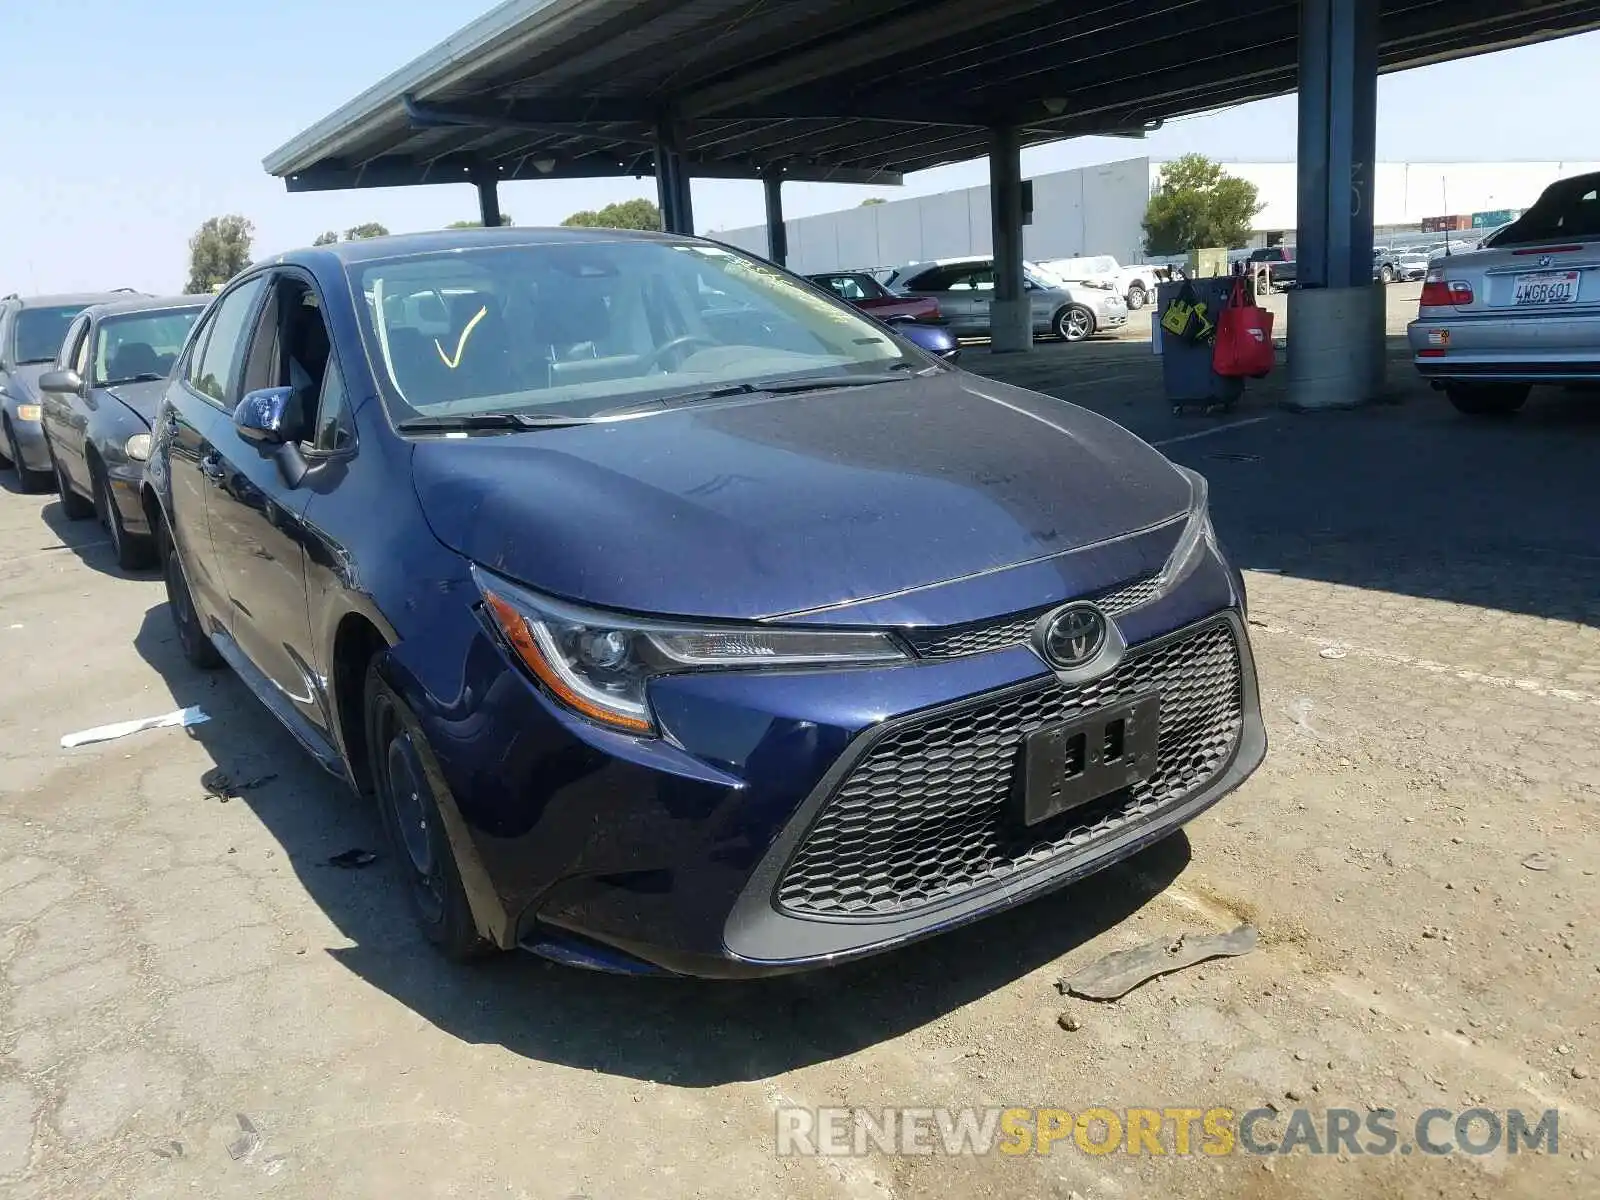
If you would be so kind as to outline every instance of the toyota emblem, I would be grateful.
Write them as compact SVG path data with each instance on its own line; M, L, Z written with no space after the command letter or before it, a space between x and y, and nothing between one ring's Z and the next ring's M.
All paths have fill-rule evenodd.
M1033 648L1063 682L1074 683L1084 682L1110 672L1120 661L1126 647L1118 627L1095 604L1085 601L1074 601L1045 614L1034 625Z

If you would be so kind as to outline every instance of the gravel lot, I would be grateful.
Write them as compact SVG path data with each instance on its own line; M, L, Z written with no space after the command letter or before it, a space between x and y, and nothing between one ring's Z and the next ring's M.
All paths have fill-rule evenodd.
M1251 782L1176 838L1067 892L902 953L831 972L741 985L596 977L514 956L466 971L441 964L413 933L385 866L339 871L327 858L352 847L381 847L374 816L318 772L232 676L194 674L176 652L158 578L123 576L93 523L67 525L53 499L0 491L0 721L9 732L0 763L0 1192L9 1197L848 1197L1274 1197L1575 1196L1600 1190L1600 854L1594 810L1600 795L1600 405L1585 397L1541 393L1514 422L1464 421L1394 365L1398 404L1321 417L1278 412L1269 384L1228 417L1175 419L1159 399L1151 348L1129 337L1051 349L992 370L1104 410L1210 477L1219 533L1246 568L1271 754ZM1558 1155L1090 1156L1063 1141L1050 1156L776 1158L773 1109L796 1105L1258 1107L1394 1107L1402 1130L1424 1108L1561 1109ZM1256 953L1175 973L1108 1005L1061 997L1054 981L1108 951L1179 933L1224 931L1247 919L1261 928ZM200 703L212 721L65 752L62 733ZM227 801L207 790L219 766L235 783L262 782Z

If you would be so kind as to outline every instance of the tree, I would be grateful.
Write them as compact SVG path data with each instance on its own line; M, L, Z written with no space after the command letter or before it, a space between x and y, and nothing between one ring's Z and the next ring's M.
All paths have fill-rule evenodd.
M869 197L860 202L860 207L874 206L881 205L886 203L885 199L880 197Z
M318 235L311 244L315 247L320 247L337 243L339 240L339 236L337 232L330 230Z
M580 227L648 230L659 230L663 228L660 208L653 202L643 197L607 205L599 210L585 210L573 213L560 223L567 227Z
M345 231L344 239L348 241L361 240L389 235L389 231L382 223L368 222L350 228Z
M1227 174L1222 166L1200 154L1189 154L1163 166L1157 189L1148 204L1143 222L1146 252L1153 255L1176 255L1201 247L1235 248L1246 244L1252 231L1253 218L1262 210L1255 184Z
M190 269L185 291L191 294L205 293L228 280L249 265L254 228L250 221L238 214L208 218L190 240Z
M484 226L481 219L461 220L452 222L445 227L448 229L459 229L480 228ZM503 228L515 225L512 217L508 214L502 213L500 224Z

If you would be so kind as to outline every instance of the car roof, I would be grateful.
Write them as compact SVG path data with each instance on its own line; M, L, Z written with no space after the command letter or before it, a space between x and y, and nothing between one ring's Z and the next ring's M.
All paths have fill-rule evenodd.
M16 301L21 308L25 309L35 307L63 307L78 305L85 307L96 304L116 301L130 295L136 296L143 295L130 289L117 291L94 293L77 293L45 294L29 296L9 296L4 299Z
M122 298L93 305L87 310L97 317L105 317L134 313L204 306L215 298L210 293L159 297L142 296L131 298Z
M399 257L486 246L514 247L545 244L602 243L621 241L652 241L668 243L698 242L708 245L715 244L708 240L652 231L571 227L523 227L511 226L496 229L479 227L382 236L294 250L264 261L256 266L280 263L310 264L331 259L346 265Z

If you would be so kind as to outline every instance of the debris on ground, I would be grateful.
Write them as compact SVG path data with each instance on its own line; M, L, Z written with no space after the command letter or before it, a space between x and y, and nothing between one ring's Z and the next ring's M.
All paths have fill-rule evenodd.
M274 773L264 774L239 783L234 782L229 774L218 766L206 772L200 780L208 795L224 803L276 780L278 776Z
M182 1144L175 1140L170 1140L162 1146L153 1147L152 1152L157 1156L168 1160L184 1157L184 1149Z
M1082 1027L1082 1023L1076 1016L1068 1012L1062 1012L1057 1019L1057 1023L1060 1028L1068 1032L1078 1032Z
M328 858L329 865L346 869L363 868L377 861L377 854L361 848L353 848Z
M262 1144L259 1132L250 1118L245 1113L237 1113L236 1118L240 1131L240 1135L226 1146L229 1157L236 1161L245 1158L256 1150Z
M1244 924L1226 934L1195 935L1184 933L1177 938L1154 941L1139 947L1108 954L1075 974L1058 982L1059 991L1087 999L1105 1001L1118 999L1148 980L1215 958L1245 955L1257 948L1258 934L1254 925Z
M1340 660L1347 657L1347 651L1339 647L1328 647L1320 650L1320 657L1327 660Z
M66 735L60 739L61 748L70 748L112 740L147 730L172 727L187 727L208 721L210 716L197 706L193 706L160 716L105 725Z
M1522 866L1527 869L1541 872L1550 870L1555 864L1555 859L1553 855L1543 852L1535 852L1525 857L1521 862Z

